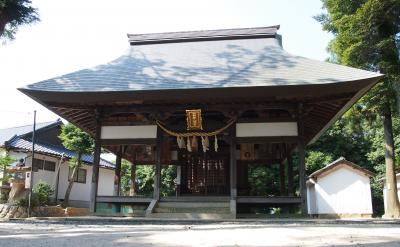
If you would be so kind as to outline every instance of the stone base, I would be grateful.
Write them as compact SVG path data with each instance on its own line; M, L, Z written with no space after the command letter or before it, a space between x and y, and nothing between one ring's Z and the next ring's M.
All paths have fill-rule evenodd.
M316 214L310 215L315 218L326 219L342 219L351 218L364 218L368 219L373 217L372 216L371 214L359 214L350 213L346 214Z
M67 207L65 210L66 215L69 216L86 216L90 215L90 212L88 208L81 208Z
M36 207L32 209L31 214L32 217L58 217L81 216L85 216L89 215L89 209L85 208L75 208L69 207L65 209L59 206L47 206L45 207ZM6 204L0 204L0 218L27 218L28 215L27 208L14 205Z

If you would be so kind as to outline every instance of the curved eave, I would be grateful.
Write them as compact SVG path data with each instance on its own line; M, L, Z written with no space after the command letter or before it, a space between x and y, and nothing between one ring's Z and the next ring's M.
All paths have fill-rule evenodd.
M342 103L332 108L328 105L320 104L310 114L309 118L305 120L305 125L310 127L306 130L306 142L311 143L315 141L341 116L360 98L384 76L378 74L376 77L368 78L361 80L324 84L251 87L209 88L156 90L134 91L80 92L62 92L31 90L23 88L18 89L22 92L40 103L57 114L85 130L93 135L94 133L94 111L95 107L119 105L126 105L135 104L146 105L146 103L155 101L159 104L166 103L191 104L212 102L216 103L223 102L250 102L253 100L265 99L281 101L284 100L290 100L293 102L307 102L316 99L334 95L352 95L342 101ZM325 113L322 115L318 115L318 111Z
M298 98L318 97L327 95L361 91L366 88L368 89L383 77L383 75L378 75L375 77L353 81L318 84L313 84L274 86L227 87L221 88L204 88L182 89L144 90L120 91L64 92L35 90L24 88L17 89L35 100L48 104L56 103L69 104L107 104L124 103L153 100L162 101L201 101L209 99L219 100L220 99L247 99L250 94L252 98L276 97L289 98L293 97Z

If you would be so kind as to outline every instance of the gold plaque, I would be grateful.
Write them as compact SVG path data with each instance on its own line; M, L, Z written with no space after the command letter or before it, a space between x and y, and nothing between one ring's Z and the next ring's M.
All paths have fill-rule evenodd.
M187 130L203 130L202 123L201 109L197 109L195 110L186 110L187 122Z

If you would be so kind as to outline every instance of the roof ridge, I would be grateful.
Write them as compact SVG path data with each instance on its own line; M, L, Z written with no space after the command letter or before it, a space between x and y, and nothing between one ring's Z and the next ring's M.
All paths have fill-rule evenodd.
M259 38L272 37L276 35L277 31L280 27L278 24L274 26L259 27L247 28L235 28L225 29L203 30L187 31L165 32L152 33L132 34L127 34L130 44L134 45L157 44L164 43L193 42L198 41L221 40L236 39Z
M20 128L31 126L33 126L33 124L28 124L24 125L16 126L13 127L1 128L0 131L3 130L7 130L11 129ZM62 120L60 118L56 118L58 119L52 121L48 121L36 123L36 125L41 124L47 124L47 122L50 126L51 123L54 123Z

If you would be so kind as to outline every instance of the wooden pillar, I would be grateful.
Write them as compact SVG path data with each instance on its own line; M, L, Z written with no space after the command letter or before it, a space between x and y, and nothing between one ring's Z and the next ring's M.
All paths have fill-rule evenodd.
M299 185L301 201L301 211L303 215L304 215L308 214L307 201L307 195L305 167L305 151L304 130L303 108L302 104L299 105L298 120L298 154L299 162L298 166L299 174Z
M94 140L95 144L93 158L93 163L92 170L93 168L92 177L91 187L90 202L90 212L95 214L96 210L96 199L98 190L99 172L100 163L101 145L101 126L100 115L98 111L96 109L96 123L95 136Z
M160 198L161 175L161 167L162 141L163 137L162 130L158 127L157 126L157 131L156 150L156 161L155 168L154 185L154 189L153 196L154 200L159 200Z
M279 167L280 177L280 195L283 196L287 195L286 190L285 172L285 163L283 162L279 164L281 165Z
M121 145L118 149L118 151L116 157L116 167L115 172L114 189L114 196L119 196L120 194L120 190L121 172L122 152L122 147Z
M130 182L130 185L129 196L136 196L137 191L136 184L136 159L134 158L131 164ZM133 157L136 157L136 149L134 148L132 149L133 155Z
M290 196L294 196L294 184L293 163L292 156L290 153L287 158L287 169L288 187L288 195Z
M230 132L230 210L233 217L236 218L236 209L237 189L237 171L236 150L236 126L235 124L231 127Z

